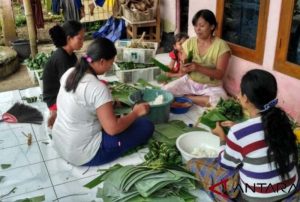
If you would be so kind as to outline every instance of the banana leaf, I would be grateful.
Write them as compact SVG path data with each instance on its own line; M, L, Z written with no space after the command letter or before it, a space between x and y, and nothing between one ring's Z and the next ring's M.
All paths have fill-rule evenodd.
M160 62L154 58L152 58L152 62L162 70L165 72L170 72L171 71L169 67Z
M91 189L95 187L108 178L109 176L112 172L112 171L117 170L122 167L120 164L118 164L114 165L115 166L108 168L110 169L104 170L106 171L99 176L90 182L84 185L84 187Z
M103 180L103 189L98 189L96 196L102 198L104 202L118 202L133 201L131 202L140 201L138 202L147 201L173 201L194 201L195 197L187 192L187 190L195 189L194 180L194 176L182 170L182 168L177 170L173 169L165 169L163 168L155 170L145 166L132 166L134 165L124 166L118 165L108 170L101 175Z
M186 125L183 121L178 120L174 120L169 122L168 123L158 124L155 125L155 131L153 135L153 138L158 141L161 142L165 143L169 145L175 145L176 143L176 139L181 135L188 132L195 131L205 131L204 129L196 127L190 127Z
M213 129L214 128L216 127L216 122L223 121L225 121L229 119L227 118L221 114L218 110L214 109L215 110L212 110L206 113L202 116L200 117L200 121L198 121L208 126Z

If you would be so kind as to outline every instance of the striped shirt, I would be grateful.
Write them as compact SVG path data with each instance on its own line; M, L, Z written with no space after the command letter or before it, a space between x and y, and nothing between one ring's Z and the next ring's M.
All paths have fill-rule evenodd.
M261 117L256 117L239 124L234 125L229 132L226 139L226 144L223 151L220 152L219 158L219 162L221 166L227 169L236 169L239 165L240 186L244 199L253 200L269 199L267 201L279 200L286 197L291 194L292 194L296 187L298 180L298 176L296 166L293 165L288 169L290 178L283 181L277 171L275 165L274 161L270 163L268 162L267 153L268 146L265 144L263 127Z

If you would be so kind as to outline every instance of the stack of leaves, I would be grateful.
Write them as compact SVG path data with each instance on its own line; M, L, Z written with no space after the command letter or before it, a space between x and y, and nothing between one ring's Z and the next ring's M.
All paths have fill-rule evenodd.
M183 121L177 120L173 120L166 123L160 124L156 124L155 126L155 130L153 136L153 138L157 141L162 143L166 143L168 145L175 145L176 141L177 138L181 135L188 132L195 131L205 131L204 129L196 127L190 127L186 125Z
M116 81L108 83L110 88L111 88L111 92L114 99L115 100L117 100L130 106L131 104L128 99L129 95L134 92L138 90L137 89L131 85L123 83Z
M103 188L98 188L97 197L102 198L104 202L115 202L120 201L124 202L128 201L132 202L145 201L167 201L177 202L190 201L195 201L195 196L191 195L188 191L195 189L195 177L181 168L177 167L166 169L167 168L153 169L146 166L137 165L139 166L132 165L122 166L117 164L109 169L98 177L84 186L91 189L103 181Z
M141 90L146 88L155 89L159 88L142 79L139 79L136 83L132 85L123 83L116 81L108 83L111 90L112 95L115 101L116 100L117 100L129 106L133 105L130 103L128 98L130 94L139 90Z
M182 160L181 156L179 152L175 146L166 144L167 143L161 143L157 141L153 140L148 143L149 151L144 157L146 166L147 165L151 165L154 161L158 162L157 161L161 162L161 164L166 165L177 165L181 164Z
M50 57L50 54L40 53L39 53L33 58L29 58L24 61L26 66L31 70L36 70L45 68L44 67L44 66Z
M228 121L238 122L244 119L244 116L242 107L239 103L239 102L233 99L224 100L222 99L218 102L217 106L214 109L204 112L202 116L200 117L199 122L200 122L208 126L212 129L216 127L216 122L230 120Z

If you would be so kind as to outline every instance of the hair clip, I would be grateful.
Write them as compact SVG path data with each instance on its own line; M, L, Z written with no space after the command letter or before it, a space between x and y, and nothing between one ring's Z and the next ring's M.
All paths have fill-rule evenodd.
M93 61L91 57L87 55L85 55L83 56L88 63L91 63Z
M278 102L278 98L276 98L272 100L271 101L264 105L264 108L259 112L264 112L270 109L271 108L276 106Z

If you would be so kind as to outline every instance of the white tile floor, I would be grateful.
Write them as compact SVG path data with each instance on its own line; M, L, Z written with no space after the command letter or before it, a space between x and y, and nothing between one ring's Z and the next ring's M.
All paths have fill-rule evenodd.
M68 201L72 202L77 201L103 201L96 197L97 188L90 190L82 186L99 175L98 168L107 168L117 163L124 165L129 164L137 164L142 162L147 149L143 149L138 152L131 155L120 158L108 164L102 166L87 168L89 167L76 167L69 164L61 158L55 151L52 146L45 123L41 125L27 124L11 124L0 122L0 164L12 164L8 169L0 169L0 176L6 176L0 183L0 201L5 202L37 196L45 195L45 201ZM17 101L22 102L22 96L39 96L41 92L39 87L29 89L12 91L0 93L0 115L6 111ZM200 108L194 106L187 114L181 115L170 114L170 120L177 119L185 121L188 124L194 124L198 118L201 112ZM44 113L44 117L48 116L47 106L40 101L29 105L34 106ZM201 202L211 201L203 191L197 190L193 193L196 194ZM21 132L30 133L34 136L31 147L27 145L27 139ZM14 188L16 187L15 192L3 197Z

